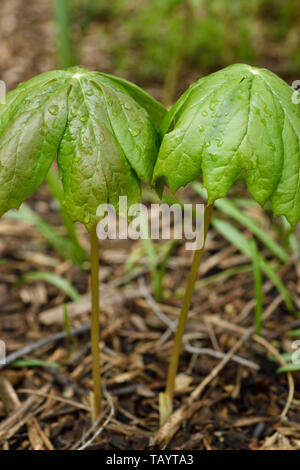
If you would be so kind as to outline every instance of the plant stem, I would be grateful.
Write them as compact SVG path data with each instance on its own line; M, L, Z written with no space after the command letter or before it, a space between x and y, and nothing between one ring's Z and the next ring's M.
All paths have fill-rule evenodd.
M188 283L184 298L176 332L174 342L168 373L167 383L165 392L160 398L160 421L161 425L165 422L172 412L175 381L182 344L182 340L193 293L202 256L208 231L213 209L213 204L206 207L204 217L204 238L202 247L195 251L191 268L188 280Z
M56 22L57 29L58 51L58 58L60 68L65 68L70 67L73 63L72 56L71 33L71 12L72 6L70 0L54 0L53 4L54 12L54 18Z
M100 360L99 337L99 315L100 311L99 306L99 261L98 240L96 230L96 226L94 226L90 232L91 242L91 289L92 307L91 330L92 367L93 381L93 397L94 409L92 415L96 418L99 416L102 410L102 392L101 381Z

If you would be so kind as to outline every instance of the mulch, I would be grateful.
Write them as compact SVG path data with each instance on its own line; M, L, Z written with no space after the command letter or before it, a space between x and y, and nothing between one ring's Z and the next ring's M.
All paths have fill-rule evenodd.
M105 386L105 401L104 414L96 428L91 427L89 393L92 387L89 336L90 305L88 272L60 258L47 244L38 231L27 223L4 217L0 223L0 258L4 260L0 268L0 337L6 342L7 355L55 335L53 341L27 352L25 359L40 359L47 362L41 367L8 367L1 372L0 388L5 401L0 401L0 442L3 449L71 449L83 446L97 431L101 431L88 448L95 449L142 449L157 448L182 449L300 449L300 416L299 373L294 373L295 393L285 418L280 417L288 399L289 386L286 374L276 374L278 366L273 352L291 352L291 341L286 331L300 326L300 321L288 312L280 295L268 280L264 280L264 304L268 317L264 322L261 338L251 335L244 341L240 341L253 325L253 276L250 269L241 270L239 274L232 275L232 267L249 266L249 261L211 229L186 329L175 394L175 412L170 422L158 431L158 393L163 391L172 344L174 323L178 317L191 259L191 252L186 251L183 243L178 245L170 257L164 281L164 298L161 304L156 303L151 293L149 266L140 241L103 241L99 242L100 272L102 370ZM73 284L81 294L80 300L72 302L54 286L41 281L20 285L16 283L24 273L47 270L63 276ZM32 208L63 233L59 215L49 196L47 188L43 187L29 202ZM293 262L283 267L285 283L299 309L299 265ZM63 303L67 303L75 344L56 335L65 332L63 322ZM194 393L240 340L239 348L199 393ZM84 228L78 225L78 233L83 247L89 249L89 241ZM129 253L139 252L138 260L128 269ZM267 216L261 211L262 223L269 224ZM49 367L48 362L58 362L59 368Z

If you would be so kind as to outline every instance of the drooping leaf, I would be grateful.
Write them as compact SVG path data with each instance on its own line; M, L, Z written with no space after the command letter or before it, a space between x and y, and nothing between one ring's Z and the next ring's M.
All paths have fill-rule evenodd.
M39 187L46 176L56 154L64 189L64 204L72 219L80 221L90 228L98 221L97 209L100 204L109 202L118 209L119 196L128 196L128 205L140 201L140 181L150 182L159 144L157 130L165 113L164 108L146 93L134 85L120 79L79 67L75 67L64 71L55 71L40 75L22 84L15 90L7 95L6 105L0 105L0 216L11 208L16 208Z
M208 202L224 197L238 176L244 173L248 189L254 199L262 205L270 198L275 215L284 215L294 227L300 217L300 105L293 102L292 98L294 90L278 77L266 69L260 69L241 64L236 64L201 79L189 88L168 114L162 126L163 139L154 173L154 181L158 182L167 179L172 190L174 191L203 175L203 183L208 192Z

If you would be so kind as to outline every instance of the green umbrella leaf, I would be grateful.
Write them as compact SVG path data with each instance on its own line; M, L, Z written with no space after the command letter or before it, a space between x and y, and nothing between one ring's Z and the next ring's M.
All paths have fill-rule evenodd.
M294 227L300 218L300 105L293 102L292 98L294 90L272 72L241 64L235 64L201 79L187 90L166 117L161 129L163 139L154 172L154 180L160 188L162 181L167 179L173 191L195 180L202 174L204 185L208 192L208 203L224 197L238 176L244 175L248 189L254 199L262 205L271 200L275 215L284 215Z
M79 67L75 67L64 71L53 71L38 76L20 85L12 92L7 95L6 104L0 105L0 216L12 208L16 208L38 188L46 176L56 154L64 191L64 204L72 219L82 222L90 229L99 220L97 209L100 204L111 203L118 210L119 196L127 196L129 205L140 201L140 181L150 182L157 154L159 142L157 130L165 114L164 108L146 93L127 81Z

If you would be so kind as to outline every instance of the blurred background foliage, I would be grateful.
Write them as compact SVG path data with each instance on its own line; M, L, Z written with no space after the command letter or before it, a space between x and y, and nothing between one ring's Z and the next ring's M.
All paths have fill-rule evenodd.
M66 66L78 63L85 63L85 56L91 45L99 58L99 63L94 66L101 70L121 75L147 87L160 89L159 95L168 104L192 82L201 76L232 63L244 62L267 67L287 79L292 79L297 75L300 64L300 9L298 0L127 0L53 0L54 8L54 16L57 26L58 65Z

